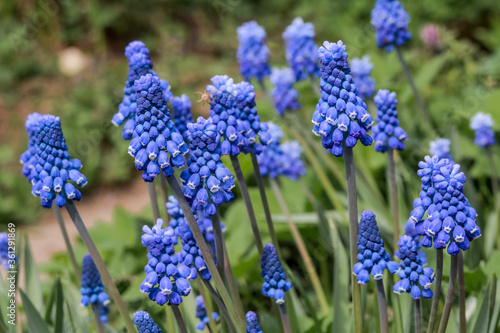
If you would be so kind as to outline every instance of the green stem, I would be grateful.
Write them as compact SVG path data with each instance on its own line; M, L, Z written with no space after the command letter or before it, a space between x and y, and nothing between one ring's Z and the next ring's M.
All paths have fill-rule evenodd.
M380 324L380 332L383 333L388 333L388 325L387 304L383 281L382 279L377 279L379 280L375 280L378 304L378 308Z
M355 167L352 148L348 148L343 143L344 160L347 186L349 220L350 257L351 267L351 272L353 271L353 267L356 261L358 251L357 247L358 225L357 195L355 173ZM361 313L361 297L359 284L355 283L352 278L352 273L351 275L352 297L353 301L354 323L354 333L363 333Z
M233 333L237 332L230 315L228 310L226 306L222 300L219 293L213 289L213 288L209 281L202 279L203 282L208 290L212 296L220 311L225 319L227 324L228 324L229 328Z
M431 310L430 314L427 328L427 332L434 333L434 326L437 314L439 303L441 291L441 287L443 270L443 249L436 249L436 276L435 281L434 292L432 300Z
M393 213L394 238L393 248L397 250L397 243L399 239L399 221L398 198L397 189L396 176L394 158L394 150L389 148L387 154L388 155L390 180L391 186L391 193Z
M314 92L318 98L321 97L321 93L319 85L319 81L318 79L311 75L312 76L309 76L310 81L311 85L312 88ZM318 81L316 81L317 79Z
M104 285L108 290L121 316L122 317L129 332L137 332L133 323L130 317L126 306L120 295L120 294L105 264L92 239L77 209L72 200L67 200L66 208L72 220L91 256L101 276L101 279Z
M70 261L73 267L76 278L78 285L80 285L81 272L76 260L71 244L63 218L60 209L55 203L52 207L58 223L61 230L66 247Z
M223 277L225 277L224 264L224 244L222 232L220 219L218 213L211 216L212 225L214 233L215 245L216 249L217 267L219 274Z
M229 256L227 250L226 244L224 242L224 248L225 258L224 262L225 266L225 271L227 272L226 277L232 297L234 303L238 312L241 316L245 316L243 304L239 293L239 289L236 283L236 281L230 265Z
M265 85L262 79L260 82L259 80L259 84L261 88L261 89L265 96L268 102L273 106L274 106L274 102L270 92L269 91L265 86Z
M453 255L455 256L451 256L450 272L449 279L449 283L448 290L444 307L442 313L442 315L438 331L438 333L445 333L451 311L453 303L454 298L454 294L457 277L458 255Z
M161 218L159 208L155 186L154 182L148 182L147 185L151 204L154 222L156 223L157 220Z
M104 333L105 331L104 325L101 319L99 310L95 302L92 305L92 311L93 311L96 324L97 328L99 333Z
M170 305L171 308L181 333L188 333L188 331L179 308L178 305Z
M458 280L459 302L459 306L460 328L460 333L466 333L466 304L465 283L464 268L463 255L461 250L458 255Z
M198 286L199 292L202 297L209 319L208 327L210 332L215 333L217 333L217 327L212 315L213 311L213 309L211 301L205 291L202 283L201 280L202 279L200 275L199 274L196 280Z
M421 329L422 324L421 315L421 306L420 299L415 299L414 302L414 306L415 326L415 333L421 333L422 331L422 327Z
M169 198L168 192L168 188L166 180L166 175L165 177L162 173L160 176L160 184L162 200L162 204L164 216L164 220L167 226L168 224L169 226L170 217L167 209L166 204L168 201L168 196Z
M286 307L284 302L280 304L279 303L279 308L282 321L285 333L292 333L292 331L288 314Z
M491 172L491 181L493 196L496 205L498 204L498 200L497 199L499 195L498 181L498 177L494 159L494 154L490 145L487 149L488 156L490 164Z

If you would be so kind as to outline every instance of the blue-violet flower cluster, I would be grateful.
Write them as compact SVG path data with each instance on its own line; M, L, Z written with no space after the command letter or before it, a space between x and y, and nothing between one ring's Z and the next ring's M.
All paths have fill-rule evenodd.
M437 138L437 139L430 142L429 148L429 152L431 156L437 155L440 159L444 159L443 158L453 161L453 159L450 153L450 145L451 143L449 139L443 138Z
M391 92L388 90L379 90L377 94L374 98L374 101L377 108L377 124L373 128L373 135L375 146L375 150L379 152L385 152L389 149L398 150L404 150L405 148L404 142L408 137L407 133L399 126L399 121L397 117L398 114L396 109L397 101L395 92Z
M246 313L246 321L247 325L246 328L246 333L263 333L263 332L260 326L257 315L254 312L250 311Z
M284 115L285 111L292 111L300 108L300 104L298 101L299 93L292 87L295 81L294 74L290 68L286 67L281 69L273 67L271 73L270 80L273 84L274 87L271 92L272 97L275 109L280 116Z
M490 146L495 144L496 142L492 128L494 124L491 114L486 114L482 112L477 112L471 119L470 124L470 128L475 131L475 138L474 143L482 148L486 148Z
M0 265L1 265L7 270L13 270L13 266L17 261L17 259L14 252L8 249L10 248L11 250L15 247L10 246L9 243L12 239L9 239L9 234L8 234L4 232L0 234Z
M153 320L147 312L143 311L139 311L134 313L134 323L136 326L139 333L162 333L162 331L158 326Z
M275 247L271 244L266 244L261 258L261 276L263 277L264 281L262 288L262 295L276 299L276 303L281 304L285 302L285 292L292 288L292 284L286 280L287 278L277 254Z
M254 78L260 82L266 77L270 75L270 68L268 64L269 58L269 50L265 43L266 33L263 27L259 26L256 21L251 21L242 24L237 30L239 45L237 52L237 60L238 58L240 72L247 82Z
M37 124L41 116L40 114L35 112L36 113L29 114L25 123L25 128L28 133L28 148L20 157L20 163L23 164L22 169L22 174L31 182L30 172L35 166L37 161L36 156L36 130Z
M102 283L100 274L90 255L91 254L84 254L82 265L81 288L81 304L85 306L92 305L95 309L99 311L101 321L105 324L108 320L107 315L109 311L107 306L110 302L109 297L104 291L104 287Z
M199 294L196 298L196 315L195 315L200 321L196 327L197 330L201 331L205 330L205 328L208 324L210 320L207 313L203 299L204 298L200 295ZM218 321L219 317L218 313L214 312L212 312L212 317L214 321Z
M375 81L370 75L373 68L373 64L371 63L369 55L366 55L361 58L352 58L351 65L352 75L354 78L358 89L359 95L362 99L370 98L374 93L375 85Z
M409 17L408 13L404 9L398 0L377 0L371 14L371 22L372 26L376 31L376 38L379 48L384 48L388 51L392 51L394 47L400 46L406 43L411 38L411 34L408 29Z
M183 137L186 142L188 141L188 137L187 124L193 122L191 111L192 104L188 97L184 94L180 97L174 97L172 100L172 105L174 124L178 131Z

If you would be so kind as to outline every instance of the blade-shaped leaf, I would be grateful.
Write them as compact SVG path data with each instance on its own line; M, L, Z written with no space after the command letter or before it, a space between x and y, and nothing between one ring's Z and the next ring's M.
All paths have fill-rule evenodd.
M488 331L488 327L490 320L491 307L490 303L493 299L493 305L494 301L496 295L492 295L492 293L496 294L496 289L491 287L494 283L496 286L496 275L493 273L486 287L482 296L482 300L477 303L481 304L476 313L477 313L476 319L474 323L472 333L480 333Z
M55 305L56 303L55 324L55 332L63 332L64 316L64 298L63 291L60 279L58 278L56 282Z
M29 328L30 328L30 332L45 333L50 333L49 327L47 325L43 320L41 315L30 299L24 291L20 289L21 298L23 303L26 314L27 319Z
M24 254L23 258L24 264L25 288L28 295L30 295L30 299L32 303L40 313L44 313L44 309L42 293L39 277L38 271L35 262L34 262L32 253L27 236L25 236L24 241Z

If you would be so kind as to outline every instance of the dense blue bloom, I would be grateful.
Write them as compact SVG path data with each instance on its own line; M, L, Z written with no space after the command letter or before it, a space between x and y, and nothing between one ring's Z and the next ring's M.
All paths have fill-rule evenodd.
M242 24L237 30L239 45L237 52L237 60L238 58L240 72L247 82L254 78L260 82L266 77L270 75L270 69L268 64L269 58L269 50L265 43L266 34L265 30L254 21L250 21Z
M110 302L109 297L104 291L104 287L102 283L100 274L89 253L83 256L82 266L81 287L81 305L87 306L90 304L94 306L99 310L101 320L104 324L108 321L107 316L108 310L107 306Z
M200 321L196 327L197 330L202 331L203 331L208 324L210 320L207 313L204 303L203 298L200 294L196 298L196 318L200 319ZM212 317L216 322L219 318L219 317L218 313L214 312L212 312Z
M13 251L9 251L9 241L10 241L9 237L7 233L0 233L0 265L2 265L6 270L10 270L12 269L12 265L16 263L17 259ZM13 249L14 247L10 248Z
M363 99L369 98L373 95L375 87L375 83L374 79L369 76L373 68L373 64L371 63L369 55L366 55L361 58L353 58L351 62L351 66L352 74L355 80L357 88L358 88L359 96Z
M134 313L134 323L136 326L139 333L162 333L162 331L158 326L153 320L147 312L143 311L139 311Z
M280 145L283 156L282 166L284 170L283 175L293 180L297 180L301 176L305 175L306 171L305 165L301 158L303 150L298 141L287 141Z
M36 157L36 127L41 115L35 112L36 113L29 114L25 123L25 128L28 133L28 148L20 157L20 163L23 164L22 170L22 174L26 177L31 181L30 172L35 166L37 161Z
M180 97L174 97L172 100L173 117L175 126L182 135L185 141L188 141L187 135L188 137L187 128L187 124L193 122L191 111L192 104L189 99L189 97L184 94Z
M183 187L183 192L185 196L191 204L193 211L203 210L207 217L216 214L216 208L222 204L233 200L234 196L231 191L234 186L234 177L229 170L223 164L221 160L220 135L217 130L217 126L213 123L212 118L206 119L199 117L196 123L188 124L189 138L191 151L187 169L183 170L180 176Z
M475 131L475 138L474 143L482 148L487 148L487 147L495 144L496 142L492 128L494 124L491 114L486 114L482 112L477 112L471 119L470 124L470 128Z
M379 231L374 213L370 211L364 211L361 215L359 226L359 232L357 238L357 247L359 252L357 256L358 261L353 268L353 274L357 276L357 280L358 284L365 284L369 282L370 275L376 280L382 279L383 275L383 271L389 267L397 267L397 263L393 262L384 247L384 242Z
M133 131L135 127L135 115L137 107L137 101L135 85L135 81L147 74L158 75L152 70L153 65L149 55L149 51L141 41L132 41L125 49L125 54L129 63L129 69L124 90L124 96L122 102L119 106L118 111L113 117L112 122L115 126L119 126L126 122L122 133L123 139L130 140L132 137ZM164 80L161 80L161 87L166 101L170 101L172 99L173 95L170 90L170 86L168 82Z
M373 128L373 136L375 144L375 150L379 152L386 152L389 148L395 150L404 150L405 148L404 142L408 137L407 133L399 126L399 121L397 117L398 114L396 109L397 101L395 92L391 92L388 90L379 90L377 94L374 98L374 101L377 108L377 124Z
M256 314L254 312L250 311L245 315L247 324L246 329L246 333L263 333L263 332L259 324L258 318Z
M35 138L35 143L36 151L35 156L36 162L30 172L28 177L33 185L32 190L33 195L40 197L41 205L45 208L50 208L54 199L56 205L62 208L66 203L66 199L77 200L81 200L81 194L70 181L74 182L77 186L84 187L87 183L87 178L79 171L82 166L81 162L77 159L71 159L61 127L60 118L50 115L44 115L39 117L36 127Z
M166 303L177 305L183 302L181 296L188 296L191 290L191 286L188 280L193 281L197 276L197 268L191 267L180 261L180 256L176 255L174 247L177 243L177 237L173 228L169 226L162 228L163 224L163 219L158 219L155 226L151 229L146 224L143 228L144 233L141 238L143 246L147 248L148 252L148 263L145 267L146 276L140 287L141 292L149 295L149 299L162 306Z
M431 298L433 294L432 290L430 288L434 280L434 273L432 268L428 267L423 267L424 263L421 261L421 257L418 253L417 244L410 236L406 235L400 237L398 242L400 259L401 261L398 266L394 267L391 264L388 268L391 273L395 273L402 279L393 286L394 293L400 294L404 292L409 293L415 299L420 299L420 297Z
M310 76L319 76L318 57L317 51L318 47L314 41L315 33L314 26L311 22L306 23L298 16L286 29L282 36L286 45L286 57L289 64L294 73L295 81L303 80Z
M285 111L289 110L290 111L300 108L300 104L298 101L299 93L292 87L295 81L294 74L290 68L286 67L281 69L276 68L272 68L270 79L274 86L271 92L273 100L274 105L277 112L280 116L284 115Z
M143 171L142 178L148 182L152 182L162 171L165 176L169 176L173 175L174 171L173 167L181 168L185 166L185 161L184 156L188 153L189 149L182 136L175 127L173 122L170 117L170 113L160 85L160 80L155 76L147 74L135 82L137 94L137 108L135 116L135 127L133 133L133 138L129 146L128 151L131 156L135 157L135 165L137 169Z
M354 147L359 139L364 146L372 145L372 139L369 134L373 120L371 115L366 110L366 105L358 95L347 59L348 55L345 46L342 41L332 43L325 41L322 47L318 50L321 63L320 73L321 77L320 83L321 95L312 119L314 125L313 133L322 137L322 145L335 156L339 157L343 155L343 143L349 148Z
M264 296L271 297L276 299L276 303L281 304L285 302L285 292L292 288L292 284L286 280L287 278L277 254L275 247L271 244L266 244L261 258L261 275L264 280L262 288L262 293Z
M379 48L384 48L388 51L392 51L394 46L400 46L406 43L411 38L411 34L408 29L409 17L408 13L403 8L401 4L398 0L377 0L374 8L371 14L371 23L377 34L376 38Z
M437 156L441 159L443 158L448 159L452 161L453 160L451 155L450 154L450 140L448 139L443 138L439 138L435 140L430 142L429 151L430 155L432 156L436 155Z
M433 245L437 249L446 249L451 256L468 249L472 240L481 236L481 232L475 221L477 215L475 209L471 207L463 192L463 185L467 179L460 169L460 165L454 163L447 159L441 159L437 156L425 156L425 162L420 162L418 173L422 180L421 191L418 198L413 201L414 208L411 213L410 219L416 223L415 227L418 234L424 236L421 241L422 246L427 248Z
M411 237L413 241L417 244L417 250L420 250L422 246L421 243L421 237L418 233L415 227L415 223L409 218L405 225L405 235ZM421 251L418 251L418 255L420 256L421 263L422 265L427 264L427 261L425 253ZM394 254L395 257L400 258L401 258L399 251L400 250L396 250Z

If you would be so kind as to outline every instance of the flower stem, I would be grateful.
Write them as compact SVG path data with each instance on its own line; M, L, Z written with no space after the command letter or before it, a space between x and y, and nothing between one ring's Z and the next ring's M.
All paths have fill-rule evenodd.
M245 319L239 316L232 302L228 292L224 285L222 278L218 272L208 246L199 227L191 209L184 196L177 179L173 176L168 176L167 181L183 212L204 259L213 279L215 285L221 297L222 301L226 306L231 320L235 326L238 330L243 332L245 329Z
M494 159L494 154L490 145L487 149L487 152L490 164L491 172L491 178L493 197L496 205L498 204L498 200L497 200L499 195L498 178L497 172Z
M457 277L458 255L453 255L455 256L451 256L450 272L449 279L449 284L445 304L442 313L442 315L438 331L438 333L445 333L454 299L454 294Z
M310 278L312 284L317 296L323 313L328 313L329 309L328 303L320 280L313 263L304 241L292 218L291 214L285 202L278 184L276 180L271 178L270 181L272 187L281 209L285 215L291 232L298 249Z
M206 287L208 291L209 291L222 314L222 315L225 319L231 331L231 332L235 333L237 332L230 315L226 306L222 300L219 293L215 291L210 282L204 279L202 279L202 280Z
M55 203L52 207L58 223L61 230L66 247L70 261L73 267L76 278L78 285L80 285L80 281L81 273L74 254L68 234L65 225L60 209Z
M93 311L96 324L97 328L99 333L105 333L105 331L104 324L102 323L98 307L97 306L95 303L92 303L92 311Z
M255 240L259 255L262 255L263 251L263 245L258 226L252 204L248 189L241 167L237 156L231 155L230 158L236 175L242 196L244 200L247 211Z
M286 303L280 303L279 306L280 313L285 333L292 333L292 331L288 314L285 304Z
M431 310L430 314L427 328L427 332L434 332L434 326L439 304L440 296L441 292L441 288L443 269L443 249L436 249L436 277L435 281L434 294L432 300Z
M148 182L147 185L151 204L154 222L155 222L160 218L161 218L159 210L159 206L158 204L156 191L154 182Z
M399 239L399 219L398 198L395 167L394 158L394 150L389 148L387 154L388 155L389 169L391 188L391 194L393 213L394 238L393 248L397 250L397 243Z
M221 276L225 278L224 263L224 244L222 232L220 219L218 213L212 215L211 218L214 235L216 250L216 254L217 268Z
M466 333L466 306L465 283L464 268L463 255L461 250L458 255L458 280L459 302L459 306L460 328L460 333Z
M108 290L117 307L120 314L124 321L129 332L137 332L127 310L127 308L105 264L92 239L77 209L72 200L67 200L66 208L73 222L90 254L100 274L103 283Z
M181 333L188 333L188 331L179 308L178 305L170 305L179 328Z
M348 148L343 143L344 159L347 188L348 201L349 223L350 255L351 269L351 273L357 257L358 251L357 247L358 225L357 193L356 187L355 168L352 148ZM362 328L361 307L361 297L359 284L352 282L352 294L354 318L354 333L360 333L364 330ZM352 280L352 273L351 276L351 281Z
M415 327L415 333L420 333L422 332L421 311L421 306L420 299L415 299L414 302L414 307Z
M227 272L226 277L232 297L234 303L238 312L241 316L245 316L243 304L239 293L239 289L236 283L236 281L230 265L229 257L226 244L224 242L224 248L225 258L224 262L225 266L225 271Z
M212 313L214 312L213 309L211 301L205 291L203 285L201 281L202 279L200 275L199 274L196 280L198 286L199 292L202 297L209 319L208 327L210 332L215 333L217 332L216 328L216 324L213 318Z
M309 76L310 81L311 85L312 88L314 92L318 98L321 97L320 86L319 88L319 83L315 77L311 75L312 76Z
M167 226L168 224L169 226L170 217L167 209L166 204L168 201L168 196L169 198L168 192L168 188L166 180L166 175L165 177L162 173L160 176L160 184L162 200L162 204L164 216L164 220Z
M396 46L397 55L399 60L401 64L405 75L410 85L416 100L425 122L426 122L430 129L433 129L432 120L427 110L424 102L419 92L418 91L414 82L413 77L405 60L404 59L401 48L400 46Z
M273 106L274 106L273 98L272 98L271 94L267 88L266 88L264 83L263 80L259 80L261 81L258 81L262 91L264 94L268 102Z
M375 284L376 288L378 304L378 308L380 324L380 332L383 333L388 333L388 325L387 304L383 281L383 279L377 279L379 280L375 280Z

